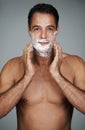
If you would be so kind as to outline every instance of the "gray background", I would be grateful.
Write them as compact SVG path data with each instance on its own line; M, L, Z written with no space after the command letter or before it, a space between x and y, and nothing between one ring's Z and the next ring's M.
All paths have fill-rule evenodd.
M51 0L53 1L47 0L29 0L0 0L0 70L1 70L5 63L10 59L14 57L19 56L21 55L23 50L26 45L30 40L29 35L28 37L27 22L27 16L30 8L34 5L40 2L44 2L52 4L58 9L60 17L60 30L57 40L61 45L64 51L68 53L78 55L84 59L85 60L85 15L85 0ZM15 107L9 114L0 120L0 130L16 130L17 126L16 121L16 112ZM85 116L81 113L75 109L74 108L74 112L72 122L72 130L85 130Z

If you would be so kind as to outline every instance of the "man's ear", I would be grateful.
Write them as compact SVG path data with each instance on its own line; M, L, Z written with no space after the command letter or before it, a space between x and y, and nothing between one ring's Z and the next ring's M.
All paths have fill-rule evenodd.
M57 26L56 33L57 36L59 32L59 26Z
M28 28L28 33L31 37L31 31L29 27Z

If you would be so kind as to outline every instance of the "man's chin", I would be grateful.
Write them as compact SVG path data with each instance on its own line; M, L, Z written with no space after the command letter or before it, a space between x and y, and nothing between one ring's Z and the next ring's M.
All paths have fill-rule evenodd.
M42 50L36 49L34 48L36 54L42 57L50 57L52 52L52 49L46 50Z

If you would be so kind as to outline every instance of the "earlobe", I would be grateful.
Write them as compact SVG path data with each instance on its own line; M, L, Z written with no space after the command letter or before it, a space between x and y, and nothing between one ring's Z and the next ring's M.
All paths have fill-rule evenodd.
M29 31L29 35L31 36L31 31Z
M28 32L31 37L31 32L29 28L28 27Z
M59 26L58 26L56 31L56 35L58 35L59 31Z
M54 31L54 36L57 36L59 31L59 30L58 26L55 32Z

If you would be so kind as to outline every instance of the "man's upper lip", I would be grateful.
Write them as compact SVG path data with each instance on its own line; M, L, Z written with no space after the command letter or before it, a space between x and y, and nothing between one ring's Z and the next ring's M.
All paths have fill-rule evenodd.
M45 44L48 44L48 42L38 42L43 45Z

